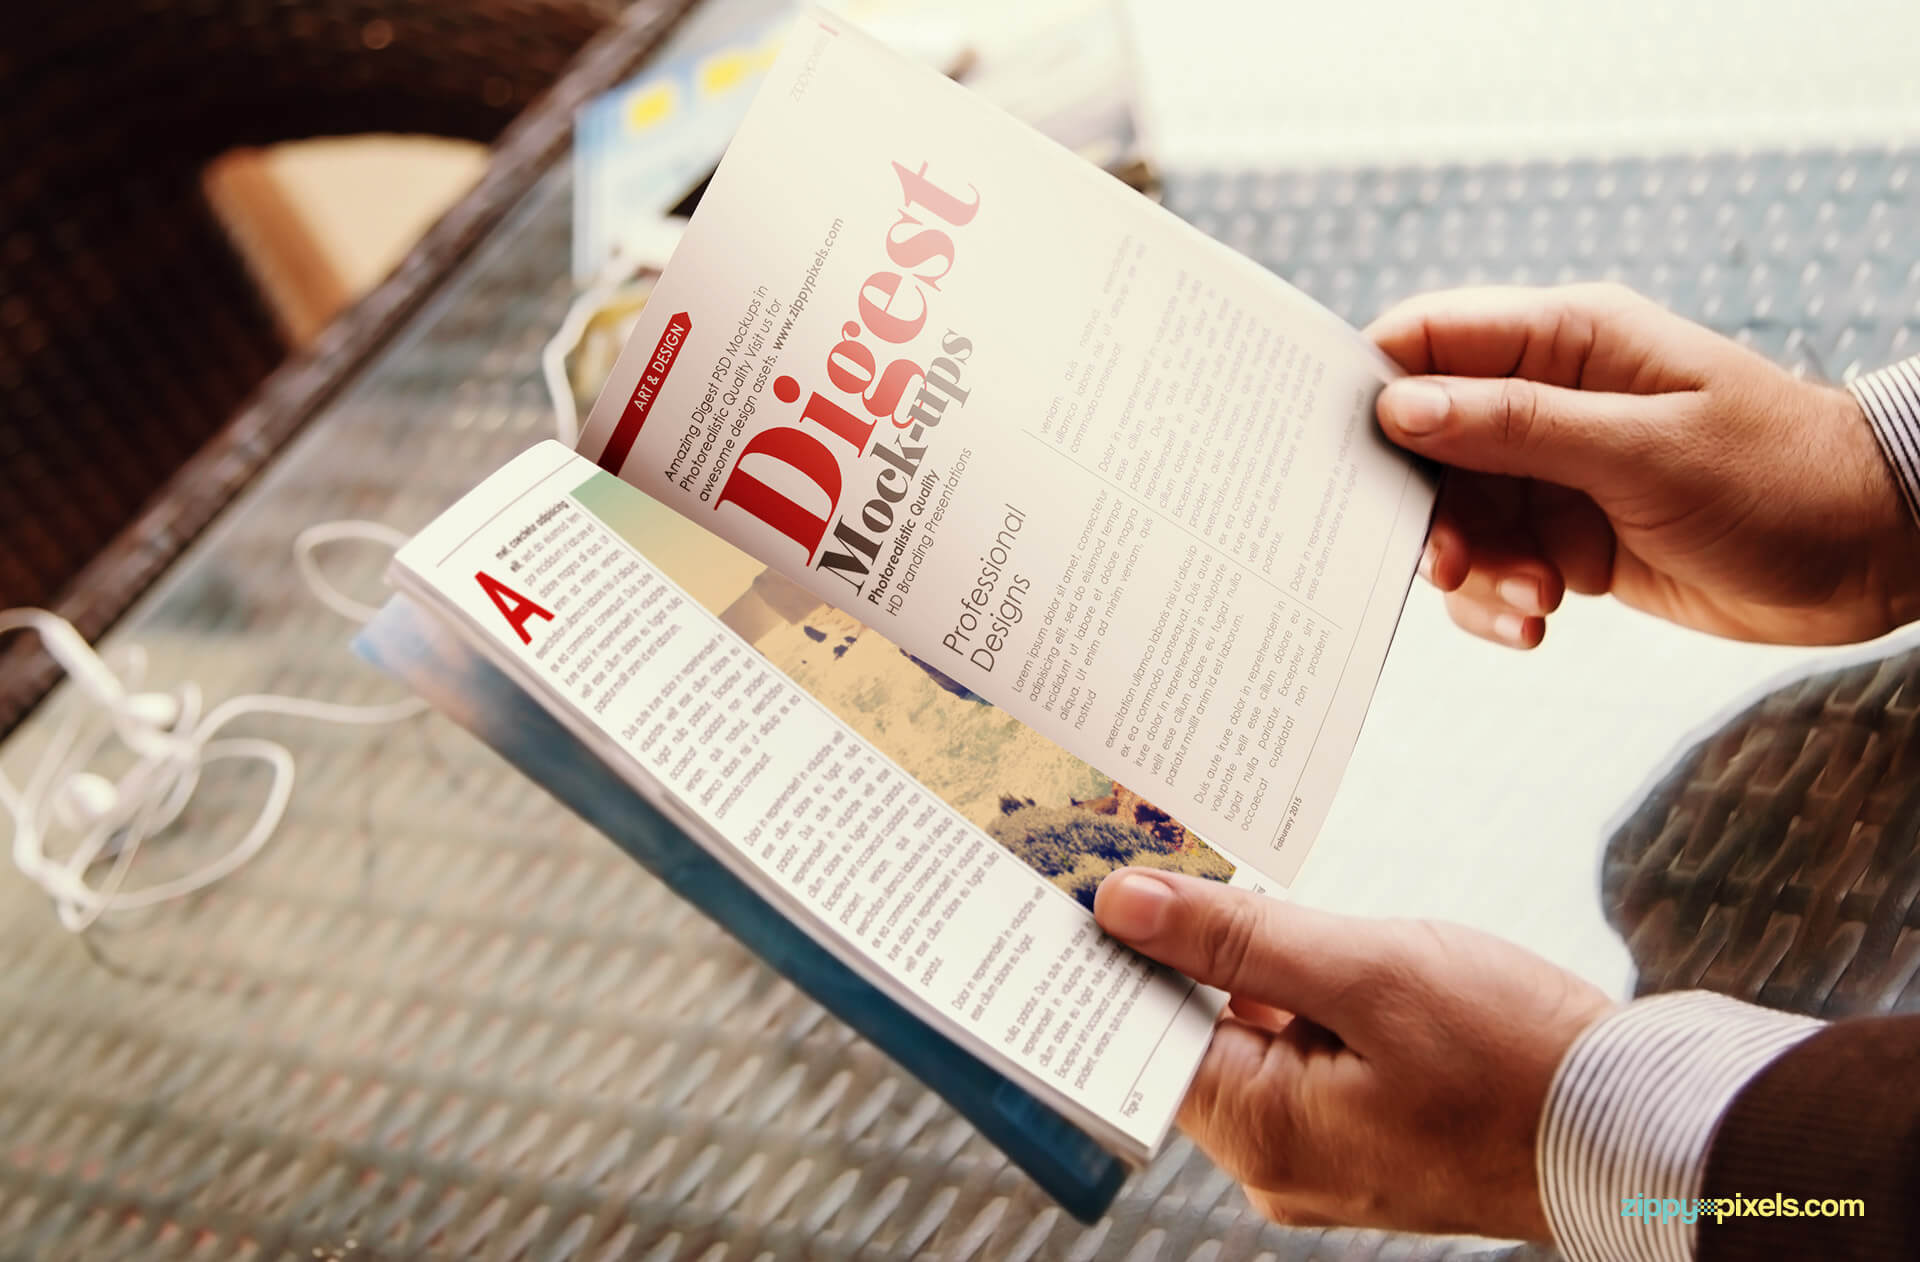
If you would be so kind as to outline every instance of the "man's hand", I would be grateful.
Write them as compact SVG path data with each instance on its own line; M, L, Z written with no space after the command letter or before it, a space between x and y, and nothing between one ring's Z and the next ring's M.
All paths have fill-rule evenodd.
M1875 637L1920 615L1920 540L1860 408L1845 391L1800 381L1767 360L1616 285L1586 285L1552 289L1479 289L1429 295L1400 305L1371 325L1369 335L1414 378L1393 383L1380 396L1377 413L1389 439L1450 467L1421 567L1463 629L1521 649L1536 646L1564 591L1605 594L1676 623L1733 638L1781 643L1841 643Z
M1546 1240L1548 1231L1537 1183L1534 1145L1548 1089L1559 1062L1578 1035L1614 1008L1599 990L1521 949L1463 927L1429 922L1372 921L1317 912L1201 879L1128 868L1105 879L1096 896L1096 915L1106 931L1142 952L1233 996L1180 1114L1180 1124L1224 1170L1241 1181L1252 1203L1279 1222L1347 1224Z

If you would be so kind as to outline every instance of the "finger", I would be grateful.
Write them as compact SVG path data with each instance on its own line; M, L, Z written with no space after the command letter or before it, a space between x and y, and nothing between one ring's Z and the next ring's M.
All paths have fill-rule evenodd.
M1496 612L1509 611L1525 616L1543 617L1557 611L1567 588L1554 566L1534 555L1504 556L1476 549L1472 570L1454 593Z
M1444 483L1436 516L1443 523L1453 566L1445 591L1464 591L1481 601L1501 601L1524 615L1544 616L1556 610L1566 590L1562 575L1541 547L1534 519L1532 489L1544 484L1503 477L1460 472L1449 476Z
M1398 304L1373 322L1365 332L1408 373L1488 377L1518 376L1562 387L1604 391L1655 392L1699 387L1701 368L1724 357L1724 340L1618 285L1586 284L1547 288L1479 287L1425 294Z
M1497 585L1513 578L1501 599L1523 614L1544 615L1555 611L1567 591L1601 595L1612 588L1615 540L1610 521L1589 496L1555 484L1453 470L1442 485L1420 570L1423 578L1445 594L1485 577Z
M1470 550L1459 526L1447 513L1444 497L1430 530L1419 568L1422 578L1442 592L1454 590L1467 578L1471 563Z
M1676 427L1683 395L1640 396L1572 390L1517 378L1415 377L1393 381L1381 392L1376 410L1385 435L1405 448L1452 467L1518 478L1538 478L1602 497L1609 489L1634 487L1664 435Z
M1106 877L1096 893L1095 914L1104 929L1123 942L1205 984L1301 1016L1359 1047L1378 1026L1384 990L1399 988L1413 968L1397 939L1377 922L1318 911L1199 878L1154 870L1127 868Z
M1532 529L1541 551L1561 577L1567 590L1586 595L1603 595L1613 588L1616 540L1611 523L1589 496L1573 490L1535 481L1528 488Z
M1242 995L1230 998L1229 1010L1235 1018L1255 1027L1277 1032L1285 1028L1293 1017L1280 1009Z
M1309 1137L1303 1126L1300 1096L1305 1061L1296 1043L1281 1034L1230 1018L1221 1020L1177 1114L1180 1128L1228 1174L1244 1183L1269 1188L1293 1184L1302 1165L1296 1154Z
M1546 617L1525 615L1502 603L1457 591L1444 597L1448 614L1461 629L1496 644L1520 650L1530 650L1539 646L1545 637Z

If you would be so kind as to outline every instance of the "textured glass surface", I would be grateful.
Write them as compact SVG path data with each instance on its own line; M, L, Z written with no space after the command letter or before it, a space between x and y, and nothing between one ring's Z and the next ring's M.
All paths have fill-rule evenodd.
M450 722L425 718L375 730L260 718L245 725L292 748L299 773L287 818L262 857L208 893L73 939L24 880L0 872L0 1256L63 1258L561 1257L754 1258L759 1256L1198 1259L1507 1254L1509 1247L1273 1227L1254 1216L1231 1183L1181 1141L1126 1186L1106 1222L1085 1229L1051 1204L943 1105ZM1409 293L1446 284L1615 277L1808 373L1832 378L1920 350L1920 267L1913 255L1920 163L1909 149L1285 174L1189 172L1169 180L1175 209L1357 321ZM144 647L154 686L192 679L213 699L256 690L359 703L392 697L393 686L347 650L352 629L306 593L290 560L294 534L315 521L357 516L413 529L552 426L538 354L568 305L569 186L563 170L545 179L427 306L106 641ZM210 770L179 837L156 843L142 861L184 867L247 826L265 779L239 767ZM343 545L322 554L334 582L370 601L382 592L378 550ZM18 778L72 698L60 695L3 753Z

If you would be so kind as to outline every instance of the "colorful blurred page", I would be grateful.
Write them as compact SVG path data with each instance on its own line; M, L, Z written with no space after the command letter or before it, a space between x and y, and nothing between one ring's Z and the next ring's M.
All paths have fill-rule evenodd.
M637 235L684 200L713 170L743 118L797 8L783 0L753 0L690 25L671 41L660 64L582 107L575 122L573 278L577 286L624 277L635 263L661 261L636 255ZM956 4L948 0L844 0L836 7L901 52L962 79L977 91L1038 129L1140 187L1149 183L1140 143L1132 56L1122 12L1109 0L1051 0L1045 3Z

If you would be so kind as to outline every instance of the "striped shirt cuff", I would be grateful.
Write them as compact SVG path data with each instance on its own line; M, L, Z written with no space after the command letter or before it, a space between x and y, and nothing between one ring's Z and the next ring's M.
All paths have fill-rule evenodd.
M1697 990L1635 1001L1586 1032L1566 1054L1551 1085L1536 1146L1540 1191L1555 1241L1570 1262L1639 1260L1681 1262L1694 1256L1697 1226L1680 1216L1628 1216L1623 1210L1638 1197L1673 1198L1692 1210L1701 1192L1710 1143L1719 1121L1741 1089L1781 1053L1822 1027L1813 1019L1760 1008Z
M1920 525L1920 356L1916 356L1853 380L1847 387L1862 408L1916 523Z

